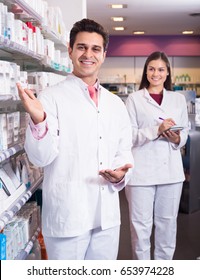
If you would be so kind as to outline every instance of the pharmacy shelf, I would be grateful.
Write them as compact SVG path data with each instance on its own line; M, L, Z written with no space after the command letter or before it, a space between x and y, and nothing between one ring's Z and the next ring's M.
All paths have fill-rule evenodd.
M38 62L42 60L44 56L34 52L31 50L30 50L24 46L8 39L9 38L4 38L4 36L0 35L0 49L7 52L15 55L14 59L20 59L22 56L23 54L23 61L25 58L33 61L38 61Z
M0 114L14 112L18 111L23 112L25 111L22 105L22 104L21 100L12 100L13 96L9 95L4 95L5 99L7 98L7 100L1 100L0 98ZM0 96L1 98L2 96L2 95Z
M33 247L34 243L36 240L40 232L40 228L37 228L36 232L35 233L31 239L27 244L25 248L21 250L17 256L16 256L15 260L25 260L31 251L31 250Z
M200 83L200 82L175 82L174 85L179 85L177 86L182 85L198 85L199 87Z
M8 5L8 7L11 5L15 5L15 11L20 10L17 14L22 21L29 21L33 22L37 25L41 27L40 28L45 38L50 40L54 42L57 49L61 50L62 51L67 52L67 42L64 42L62 38L61 34L57 33L49 28L49 27L43 24L44 20L41 16L41 15L36 12L28 3L22 0L4 0L4 3ZM11 10L14 14L13 8L12 7Z
M69 75L69 73L68 69L64 66L60 64L56 63L49 58L50 57L45 57L42 62L45 67L45 69L46 71L55 72L61 75L62 75L66 76L68 73Z
M41 15L36 12L28 3L22 0L4 0L4 4L6 4L9 8L10 4L13 8L13 4L16 11L17 10L19 11L18 15L19 14L21 20L34 22L38 24L41 24L43 19L42 19ZM22 9L19 9L20 8Z
M45 39L48 39L54 42L55 44L56 49L58 49L63 52L67 52L68 51L68 47L67 42L64 42L62 38L61 34L59 34L49 28L48 26L42 25L41 27L41 31Z
M20 151L22 151L24 147L22 143L18 144L17 144L10 148L4 151L1 151L0 154L0 163L4 161L14 155Z
M14 56L12 60L17 61L22 61L23 65L27 65L26 67L28 71L28 67L29 68L31 64L29 63L35 63L37 64L30 67L34 67L32 70L34 69L36 71L39 66L43 67L48 71L57 73L62 75L66 75L68 72L68 70L64 68L64 66L57 64L49 59L50 58L36 53L19 44L8 39L3 37L4 36L0 35L0 50L2 50L8 53L13 54L14 54ZM8 61L11 58L7 58Z
M0 232L5 226L5 225L9 223L16 214L22 207L30 198L34 193L40 186L43 180L43 177L40 177L30 188L26 189L25 187L25 191L10 204L11 205L6 208L8 209L4 211L0 217ZM23 183L22 185L24 185Z

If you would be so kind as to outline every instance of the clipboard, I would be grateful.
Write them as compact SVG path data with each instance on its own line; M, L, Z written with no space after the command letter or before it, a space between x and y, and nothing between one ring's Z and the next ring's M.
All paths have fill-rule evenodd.
M185 129L183 128L185 127L175 125L171 127L167 130L173 131L177 131Z

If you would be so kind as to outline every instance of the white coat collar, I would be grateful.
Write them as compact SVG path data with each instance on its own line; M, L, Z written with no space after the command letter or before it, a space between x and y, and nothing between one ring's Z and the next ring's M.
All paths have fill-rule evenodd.
M143 90L143 95L145 99L146 99L148 103L162 111L164 110L166 94L167 93L166 89L163 88L163 99L161 105L158 104L150 95L147 89L145 87Z
M79 86L85 89L89 86L83 81L83 80L72 73L71 72L68 76L69 79L73 79L75 82L79 84ZM98 78L95 84L96 87L99 92L100 85L100 82Z

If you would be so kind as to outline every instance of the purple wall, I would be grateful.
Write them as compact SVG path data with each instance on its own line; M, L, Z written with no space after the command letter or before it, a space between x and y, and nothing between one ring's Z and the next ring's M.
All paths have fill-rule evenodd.
M200 36L190 36L192 35L185 36L179 35L181 36L137 36L139 37L133 36L110 36L109 46L108 48L107 57L134 56L147 56L151 53L155 51L161 51L165 52L169 56L200 56Z

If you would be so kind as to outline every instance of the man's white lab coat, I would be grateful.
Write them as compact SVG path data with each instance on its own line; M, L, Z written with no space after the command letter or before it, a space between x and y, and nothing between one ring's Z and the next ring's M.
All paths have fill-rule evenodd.
M132 163L131 146L131 129L129 117L125 106L120 99L100 86L99 93L98 109L94 104L89 95L86 84L80 79L70 74L65 81L51 88L46 89L39 97L42 103L47 116L48 131L44 138L40 140L35 139L29 126L27 130L25 148L31 162L38 166L44 167L43 198L42 214L43 234L52 237L66 237L77 236L82 234L89 230L100 226L103 230L120 224L120 214L118 194L118 190L121 190L127 182L130 172L126 174L124 182L115 186L104 179L98 174L99 170L107 168L114 169L128 163Z

